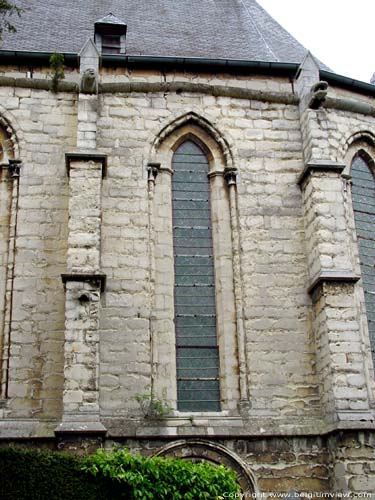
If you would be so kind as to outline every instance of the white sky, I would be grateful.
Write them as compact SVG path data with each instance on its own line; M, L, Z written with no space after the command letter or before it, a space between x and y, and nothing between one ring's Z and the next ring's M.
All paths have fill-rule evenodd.
M260 5L299 41L303 45L336 73L362 81L369 82L375 70L375 0L269 0L257 0Z

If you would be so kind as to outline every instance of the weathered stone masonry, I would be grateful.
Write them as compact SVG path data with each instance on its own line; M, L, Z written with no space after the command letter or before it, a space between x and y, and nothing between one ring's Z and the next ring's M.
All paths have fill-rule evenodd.
M194 456L230 464L242 474L244 491L374 491L374 380L366 330L348 178L348 150L353 151L364 137L375 145L375 124L370 98L352 93L353 112L339 90L328 86L328 97L311 110L311 88L320 81L319 71L307 57L293 86L283 77L216 75L215 79L187 72L171 71L162 83L158 71L135 71L118 76L108 68L97 69L98 55L90 44L81 52L81 75L94 63L98 90L67 81L55 95L44 81L0 77L0 112L3 116L2 133L9 139L8 125L15 132L12 150L2 162L0 192L1 268L13 281L0 277L2 372L0 433L3 440L43 437L63 447L76 449L90 437L108 447L115 441L147 454ZM174 147L189 136L208 151L213 221L222 397L221 413L187 415L176 411L173 305L173 249L171 231L171 160ZM150 393L174 407L166 418L145 419L135 396ZM8 159L22 161L19 180L11 178ZM17 184L18 207L13 203ZM14 234L14 218L17 213L17 230ZM8 354L9 327L12 335Z

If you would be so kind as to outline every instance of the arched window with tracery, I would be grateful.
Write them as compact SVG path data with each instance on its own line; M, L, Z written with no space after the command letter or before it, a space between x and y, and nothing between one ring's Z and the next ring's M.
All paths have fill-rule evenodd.
M352 187L352 198L355 224L357 237L361 271L364 293L370 340L373 361L375 362L375 184L374 169L366 155L359 153L354 157L351 165Z

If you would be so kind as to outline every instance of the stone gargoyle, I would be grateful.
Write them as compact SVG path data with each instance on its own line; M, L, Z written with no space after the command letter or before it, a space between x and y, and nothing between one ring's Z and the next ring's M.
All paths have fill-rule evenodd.
M97 92L97 76L95 70L92 68L88 68L86 69L85 69L81 77L80 88L80 92L86 94L96 94Z

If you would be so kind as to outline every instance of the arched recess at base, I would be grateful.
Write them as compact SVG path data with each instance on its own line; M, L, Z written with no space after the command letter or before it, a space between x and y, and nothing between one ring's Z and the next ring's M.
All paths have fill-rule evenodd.
M246 494L256 493L255 479L252 474L248 469L245 463L235 454L222 445L203 440L195 439L197 440L186 440L174 442L165 446L154 455L166 458L179 458L188 460L209 462L215 465L221 464L233 470L237 473L242 492Z

